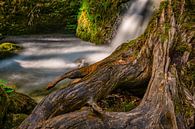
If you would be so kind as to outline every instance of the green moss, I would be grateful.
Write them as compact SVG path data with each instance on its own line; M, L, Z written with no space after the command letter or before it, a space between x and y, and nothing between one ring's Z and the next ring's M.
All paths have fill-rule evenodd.
M187 93L193 96L194 95L195 81L195 60L193 59L189 59L189 60L186 66L181 69L181 73L179 73L179 78L181 79L180 82L181 80L180 88L184 88L189 92ZM191 102L187 100L186 99L185 93L182 91L179 92L180 100L174 101L177 102L181 101L179 102L181 103L175 104L177 110L176 110L178 114L181 113L185 116L186 119L191 119L191 118L195 113L195 112L191 104L193 102ZM182 100L182 104L181 102Z
M193 64L193 68L192 66L190 70L191 70L191 77L194 82L195 82L195 64Z
M168 40L168 35L166 34L162 34L158 35L160 36L160 42L163 43L167 40Z
M98 105L102 108L107 111L114 112L127 112L135 108L139 103L138 101L140 100L139 98L132 96L127 92L120 91L122 92L120 93L114 93L110 95L106 98L105 99L100 101L99 103L98 101Z
M22 122L23 121L27 118L28 115L24 114L8 114L7 116L7 120L4 124L4 128L2 129L14 129L18 127Z
M1 43L0 46L0 59L6 58L12 56L16 54L21 50L22 50L22 47L13 43L7 42L3 42L5 43Z
M102 0L98 1L90 0L83 0L82 3L79 14L78 19L77 36L81 38L82 39L90 41L97 44L101 44L105 43L111 38L112 34L112 29L115 22L120 11L120 0L113 1L111 0Z
M178 53L179 51L179 54L183 54L185 51L189 51L190 53L191 49L188 44L185 43L181 43L177 45L175 49Z
M134 103L130 102L124 102L123 104L122 102L123 111L126 112L127 112L135 108L136 106Z
M163 9L164 9L168 7L169 3L169 1L167 0L165 0L161 2L159 10L160 8L160 10Z
M191 87L195 82L195 59L193 59L188 62L188 67L186 71L186 74L189 76L187 76L189 81L191 81L190 85L191 83ZM190 88L193 89L193 87ZM195 87L195 86L194 85L194 87Z
M0 46L0 50L5 51L13 51L21 48L17 45L13 43L7 42L3 42L5 43L1 43Z

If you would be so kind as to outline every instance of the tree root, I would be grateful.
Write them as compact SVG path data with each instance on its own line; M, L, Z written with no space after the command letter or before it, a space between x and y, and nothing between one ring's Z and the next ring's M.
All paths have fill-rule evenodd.
M189 107L184 96L187 92L185 93L180 80L181 68L185 67L186 63L178 63L178 60L182 60L182 56L173 57L171 54L174 49L175 43L180 42L184 42L190 44L193 33L189 32L186 28L182 28L181 21L176 23L174 11L175 7L171 7L174 5L181 9L178 15L183 15L185 8L186 1L178 2L171 0L164 2L164 5L152 20L144 36L128 44L124 44L119 48L109 57L93 65L71 71L58 78L48 86L50 88L56 85L57 83L65 78L81 78L80 81L71 84L67 87L54 92L42 100L27 119L20 125L19 129L44 129L48 128L59 129L73 129L77 128L82 129L144 129L185 129L190 126L185 122L190 118L183 113L183 109L180 105L184 105L191 110L195 108ZM133 88L137 89L146 82L150 80L145 94L140 104L134 109L128 112L107 112L102 109L95 103L105 97L118 87L128 86L129 89ZM185 33L187 38L183 38ZM130 44L134 42L134 46ZM185 61L188 60L186 56ZM167 35L163 37L162 35Z
M38 105L32 113L24 122L21 126L21 128L34 128L39 122L54 118L59 115L77 110L81 108L87 104L92 106L95 111L101 114L102 110L94 103L102 98L106 97L110 92L117 88L117 86L128 82L129 87L142 84L150 78L151 74L150 67L149 69L150 64L146 57L144 60L144 56L137 59L136 63L129 60L123 60L127 63L120 63L121 58L121 54L118 55L119 60L109 58L97 64L86 67L79 69L80 72L83 68L85 72L89 74L78 74L83 75L80 82L71 84L66 88L54 92L48 96L41 102ZM62 77L75 78L79 76L74 76L78 70L73 70ZM29 125L24 123L32 123ZM85 69L90 68L90 71ZM130 57L134 55L129 54Z

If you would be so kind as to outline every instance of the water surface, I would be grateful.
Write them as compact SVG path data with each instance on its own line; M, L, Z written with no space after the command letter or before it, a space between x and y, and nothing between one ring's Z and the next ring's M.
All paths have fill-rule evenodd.
M0 79L4 79L17 85L17 91L27 94L33 97L41 96L47 94L46 90L47 84L51 81L56 77L72 69L77 68L83 58L85 62L92 63L96 62L104 58L109 55L108 48L105 46L99 47L101 46L96 46L88 42L83 41L73 35L32 35L30 36L15 36L9 37L4 40L12 41L16 42L21 45L26 49L17 56L13 57L9 59L3 60L0 61Z

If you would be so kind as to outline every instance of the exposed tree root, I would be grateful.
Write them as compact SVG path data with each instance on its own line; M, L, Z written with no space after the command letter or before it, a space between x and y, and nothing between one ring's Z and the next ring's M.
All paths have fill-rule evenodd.
M150 74L151 72L148 67L149 62L148 64L147 60L141 59L144 57L140 57L136 62L127 61L126 64L121 64L117 62L119 61L115 59L113 63L109 61L105 65L99 66L98 70L96 70L92 73L82 78L80 82L69 85L67 88L54 92L45 98L36 108L30 116L26 120L27 123L31 123L30 125L33 129L37 124L37 122L43 121L54 117L60 115L64 113L71 112L75 110L79 109L87 104L94 108L97 112L100 112L100 110L95 103L98 100L106 96L107 95L120 84L126 82L133 86L136 85L141 84L146 80L150 78ZM28 124L26 127L26 125L24 126L20 126L23 128L27 128ZM71 74L66 74L69 75L73 75ZM116 66L116 62L118 63ZM133 65L128 65L131 64Z
M176 22L185 11L186 1L178 2L171 0L165 2L151 22L145 34L140 38L128 44L124 44L119 48L109 57L93 65L75 70L65 74L49 85L49 89L57 84L57 83L65 78L81 78L81 81L71 84L66 88L56 91L49 95L37 106L29 117L20 125L19 129L44 129L48 128L61 129L73 129L77 128L82 129L134 129L185 129L192 126L185 122L194 115L188 116L187 117L183 111L188 109L193 112L194 108L190 105L191 101L185 99L185 95L194 96L184 90L187 84L181 80L181 69L185 67L189 58L185 52L175 57L172 54L178 42L184 42L190 46L194 36L193 31L188 31L181 24ZM98 101L105 97L118 87L127 86L130 88L138 88L145 83L149 81L150 80L144 97L138 107L128 112L106 112L97 105L97 101ZM181 9L178 14L174 13L173 5ZM180 104L186 105L183 107L179 107ZM187 21L189 19L184 18L183 20Z

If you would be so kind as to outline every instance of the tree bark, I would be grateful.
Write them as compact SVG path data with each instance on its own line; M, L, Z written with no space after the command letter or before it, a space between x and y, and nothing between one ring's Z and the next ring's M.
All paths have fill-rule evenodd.
M189 29L187 25L191 23L194 10L189 3L193 1L185 0L178 1L174 0L169 0L161 3L159 10L154 15L145 33L139 38L121 46L109 57L99 62L89 66L71 71L58 78L48 86L50 88L57 84L60 81L66 78L81 78L80 81L71 84L66 88L56 91L49 95L39 103L32 113L19 127L21 129L44 129L48 128L61 129L73 129L77 128L81 129L85 128L88 129L102 129L106 128L111 129L183 129L194 127L195 93L194 82L193 72L195 59L193 54L194 46L194 33L193 28ZM108 112L100 108L96 103L100 100L108 95L114 90L124 86L130 89L139 89L146 86L148 87L139 106L128 112Z

